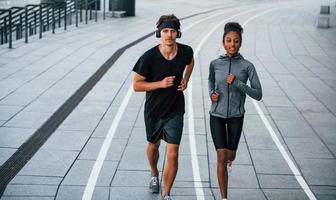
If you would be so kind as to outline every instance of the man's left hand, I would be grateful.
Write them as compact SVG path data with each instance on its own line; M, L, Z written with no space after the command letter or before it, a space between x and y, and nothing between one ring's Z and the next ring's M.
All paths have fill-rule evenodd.
M187 87L188 83L189 82L184 79L182 79L181 83L179 84L181 85L179 85L177 90L180 91L184 91Z

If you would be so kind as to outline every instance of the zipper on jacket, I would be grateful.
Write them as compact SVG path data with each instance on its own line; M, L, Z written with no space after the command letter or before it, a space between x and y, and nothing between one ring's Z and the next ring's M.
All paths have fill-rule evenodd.
M230 86L228 82L227 84L227 93L228 95L227 100L228 98L227 107L227 117L229 117L229 95L230 91L229 93L229 88ZM231 72L231 58L230 56L229 63L229 70L228 74L232 73Z

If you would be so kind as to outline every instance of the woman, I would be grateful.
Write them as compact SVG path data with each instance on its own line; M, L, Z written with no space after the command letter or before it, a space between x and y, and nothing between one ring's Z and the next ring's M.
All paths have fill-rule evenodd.
M242 35L243 29L239 23L233 22L229 22L224 26L223 44L226 54L212 61L210 65L208 82L209 86L209 93L212 103L210 111L210 126L212 138L217 152L217 176L222 199L227 200L228 176L228 170L235 158L238 145L240 138L243 125L244 115L245 111L244 107L246 96L246 94L256 100L261 100L262 96L262 91L260 82L257 73L253 64L243 58L239 51L242 41ZM246 85L248 79L251 86Z

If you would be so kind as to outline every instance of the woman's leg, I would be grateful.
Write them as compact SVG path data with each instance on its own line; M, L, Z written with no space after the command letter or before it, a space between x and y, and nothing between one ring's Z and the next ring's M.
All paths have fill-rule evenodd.
M236 155L236 151L230 150L228 148L227 153L227 159L228 159L227 163L227 167L230 168L231 167L233 162L235 159Z
M216 149L217 157L217 176L220 190L222 199L227 198L228 184L227 163L228 158L227 151L227 137L226 120L222 118L211 116L210 117L210 123L211 135Z
M236 150L237 150L241 135L243 124L244 117L239 117L237 118L233 118L229 119L228 124L228 146L227 155L228 163L228 167L231 167L233 161L235 160L236 156Z
M217 175L220 191L222 199L227 198L228 185L228 181L227 164L227 149L217 149Z

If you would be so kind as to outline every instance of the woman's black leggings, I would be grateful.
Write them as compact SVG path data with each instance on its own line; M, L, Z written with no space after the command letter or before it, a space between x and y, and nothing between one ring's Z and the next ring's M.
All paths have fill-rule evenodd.
M237 150L242 130L244 118L244 116L235 118L222 118L210 115L210 126L212 138L216 149L227 149L235 151Z

